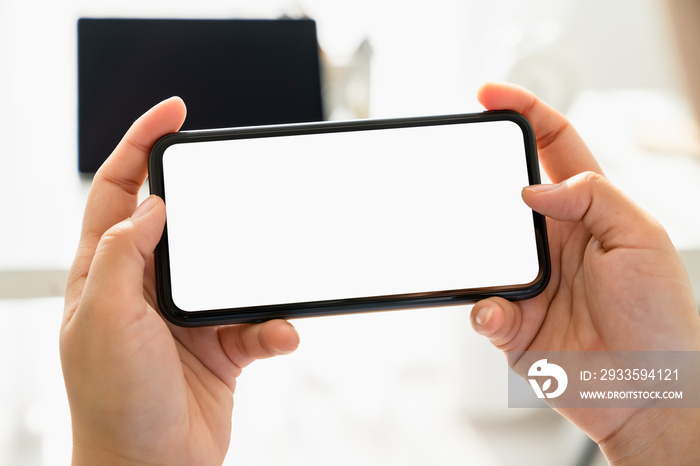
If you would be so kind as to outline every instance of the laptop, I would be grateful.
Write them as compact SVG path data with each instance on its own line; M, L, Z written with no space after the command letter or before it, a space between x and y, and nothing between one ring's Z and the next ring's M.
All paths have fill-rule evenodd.
M78 21L78 164L80 174L94 174L109 155L135 119L158 102L174 95L182 97L189 108L183 130L316 121L323 120L318 46L315 21L311 20L171 19L112 19L82 18Z

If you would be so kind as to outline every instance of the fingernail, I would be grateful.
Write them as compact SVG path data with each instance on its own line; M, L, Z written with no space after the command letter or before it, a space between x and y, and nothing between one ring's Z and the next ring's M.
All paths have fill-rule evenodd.
M483 327L487 324L491 317L494 309L490 306L486 306L478 311L475 318L475 322L479 327Z
M142 217L152 210L156 203L156 195L151 195L142 202L137 208L132 215L131 218L134 219Z
M542 184L526 186L524 189L525 190L536 193L546 192L554 190L562 186L562 182L557 184Z

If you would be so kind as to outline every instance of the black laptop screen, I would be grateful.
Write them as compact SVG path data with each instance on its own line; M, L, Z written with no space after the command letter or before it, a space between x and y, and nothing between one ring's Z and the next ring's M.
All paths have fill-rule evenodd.
M95 19L82 18L78 22L78 127L79 172L94 173L112 151L132 122L155 103L174 95L182 97L187 105L188 113L183 129L201 129L268 124L316 121L323 119L318 50L315 22L311 20L227 20Z

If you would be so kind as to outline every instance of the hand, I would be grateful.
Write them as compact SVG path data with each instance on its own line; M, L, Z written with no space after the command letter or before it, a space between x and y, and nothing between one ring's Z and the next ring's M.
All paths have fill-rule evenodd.
M685 268L678 254L663 228L617 189L603 176L600 167L572 126L558 113L524 90L511 85L487 84L479 91L479 99L487 109L510 109L522 113L533 125L542 166L554 184L526 187L521 196L533 210L546 215L552 264L552 278L545 291L534 299L512 303L498 298L483 300L474 306L471 315L473 328L503 351L652 351L656 350L695 351L700 350L700 321ZM697 426L700 422L695 410L651 409L643 410L557 409L599 444L610 461L643 461L651 465L663 441L682 441L687 433L678 436L678 431L688 424ZM682 451L667 444L668 450L677 453Z
M69 275L60 340L61 358L72 418L73 440L73 464L221 465L226 455L231 435L232 394L240 371L254 360L294 351L299 341L297 333L289 323L280 320L254 325L185 329L166 324L157 311L152 253L161 236L165 220L165 205L160 198L151 195L136 209L138 192L146 178L148 150L159 137L179 129L187 112L180 98L172 98L156 106L135 122L113 153L96 175L88 198L79 248Z

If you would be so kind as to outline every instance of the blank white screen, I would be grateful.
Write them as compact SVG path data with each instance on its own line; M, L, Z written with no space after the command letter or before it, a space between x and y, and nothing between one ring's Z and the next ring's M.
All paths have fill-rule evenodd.
M164 179L173 301L181 309L189 312L240 307L531 283L538 275L538 259L531 211L520 198L521 189L528 184L522 129L511 121L434 126L177 144L166 149L163 158Z

